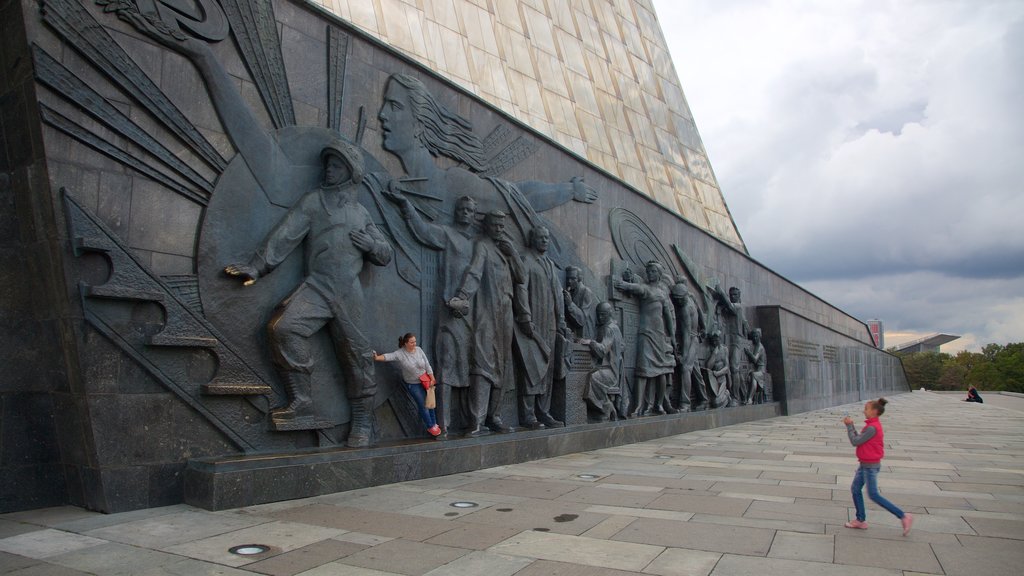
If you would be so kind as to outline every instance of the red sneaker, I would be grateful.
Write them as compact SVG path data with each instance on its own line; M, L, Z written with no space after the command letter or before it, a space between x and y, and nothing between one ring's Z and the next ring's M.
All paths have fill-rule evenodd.
M907 536L911 529L913 522L913 515L909 513L905 513L901 521L903 529L903 536Z
M441 434L441 430L439 426L440 425L435 424L435 425L427 429L428 433L433 436L436 437L440 435Z
M868 524L864 521L862 521L855 519L844 524L845 528L860 529L868 529Z

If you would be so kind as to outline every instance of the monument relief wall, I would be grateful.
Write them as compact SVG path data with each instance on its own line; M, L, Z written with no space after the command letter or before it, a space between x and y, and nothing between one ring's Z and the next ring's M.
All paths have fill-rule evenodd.
M219 508L459 471L840 403L907 388L899 361L871 347L866 325L814 296L600 168L348 24L294 0L23 0L3 4L3 167L0 255L4 260L3 424L1 505L5 511L65 503L111 512L187 501ZM841 360L841 370L814 375L793 362L811 349Z

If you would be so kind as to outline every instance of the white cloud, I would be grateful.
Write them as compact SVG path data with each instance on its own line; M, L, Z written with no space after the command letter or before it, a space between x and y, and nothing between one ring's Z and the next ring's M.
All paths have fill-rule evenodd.
M908 331L963 333L979 343L1024 341L1024 315L1006 310L1006 301L1024 304L1024 289L1024 109L1018 102L1024 90L1024 3L1008 1L874 2L655 0L656 8L683 86L733 216L752 256L855 316L883 318L889 328ZM936 310L936 295L971 314Z

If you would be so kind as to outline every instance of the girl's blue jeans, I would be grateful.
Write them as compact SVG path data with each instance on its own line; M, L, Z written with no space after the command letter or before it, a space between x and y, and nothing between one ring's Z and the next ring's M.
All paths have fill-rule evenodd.
M430 428L436 425L435 410L429 409L425 407L426 391L421 384L418 382L414 384L404 383L409 394L416 404L419 414L426 427Z
M871 500L897 517L902 519L904 515L903 511L881 495L878 489L877 479L880 468L867 468L860 466L855 473L851 487L851 490L856 511L856 519L862 522L866 520L866 514L862 490L865 484L867 485L868 495Z

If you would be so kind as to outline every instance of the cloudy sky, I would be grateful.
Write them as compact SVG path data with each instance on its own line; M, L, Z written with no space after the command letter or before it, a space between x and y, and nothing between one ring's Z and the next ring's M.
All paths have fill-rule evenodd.
M977 350L986 343L1024 342L1024 0L653 0L681 82L727 202L752 257L858 318L884 320L887 346L938 331L963 336L942 351Z

